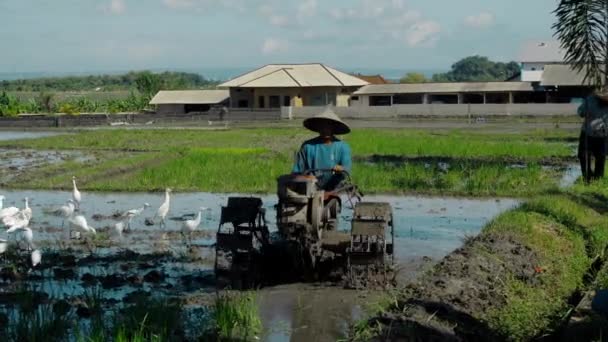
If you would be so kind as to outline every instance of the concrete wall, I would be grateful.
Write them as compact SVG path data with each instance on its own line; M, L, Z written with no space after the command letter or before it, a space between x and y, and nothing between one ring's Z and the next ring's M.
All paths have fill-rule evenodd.
M412 105L398 105L383 107L337 107L332 109L340 116L347 118L388 118L411 117L470 117L505 116L538 116L542 117L559 116L572 116L576 115L578 106L573 104L416 104ZM304 118L312 116L321 112L323 108L304 107L302 108L293 108L292 118Z
M134 124L173 123L206 122L210 120L215 121L220 121L219 112L212 112L206 113L174 114L145 113L147 114L84 114L72 116L64 115L50 115L22 116L14 118L4 117L0 117L0 127L31 128L58 127L82 127L105 126L125 124ZM258 111L240 110L232 109L223 119L227 121L248 121L271 120L281 120L281 110L267 111Z

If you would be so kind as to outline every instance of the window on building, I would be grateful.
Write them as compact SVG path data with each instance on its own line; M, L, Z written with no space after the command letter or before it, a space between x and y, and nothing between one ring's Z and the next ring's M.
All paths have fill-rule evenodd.
M289 96L284 96L284 101L283 106L288 107L292 106L291 105L291 97Z
M536 71L536 68L534 67L531 68L532 71Z
M200 112L208 112L210 108L210 105L208 104L186 104L184 107L184 109L185 113Z
M397 94L393 96L393 104L422 104L424 101L424 95L422 94Z
M456 94L433 94L429 95L429 103L434 104L457 104L458 102L458 95Z
M351 99L353 101L359 101L359 96L352 96Z
M391 106L391 96L370 96L370 106Z
M238 103L238 108L248 108L249 106L249 101L247 100L239 100Z
M269 108L279 108L280 106L280 96L272 95L274 96L269 96Z
M265 97L263 96L259 96L258 100L259 106L259 108L265 108Z

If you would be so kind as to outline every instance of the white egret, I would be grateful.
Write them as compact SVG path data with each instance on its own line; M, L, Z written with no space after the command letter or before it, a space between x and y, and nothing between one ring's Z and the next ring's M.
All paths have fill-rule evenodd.
M2 254L6 252L8 248L8 241L3 239L0 239L0 254Z
M65 220L70 218L74 213L75 209L75 202L71 199L66 202L66 204L62 206L57 210L55 212L56 215L62 217L62 228L64 228L65 222Z
M184 221L181 228L181 233L185 240L187 234L188 237L188 241L191 246L192 242L192 234L199 226L201 222L202 214L203 211L209 210L209 208L203 207L201 207L197 215L194 219Z
M120 238L122 238L122 235L127 225L127 223L123 220L124 221L117 222L113 227L113 233L119 237Z
M24 198L24 208L21 212L27 219L28 221L32 219L33 214L32 210L29 206L29 200L26 196L26 198Z
M32 268L33 268L40 264L41 262L42 255L40 250L36 249L31 254L31 258Z
M154 217L154 218L159 217L160 219L160 227L162 228L166 227L165 220L170 208L170 194L173 190L169 188L167 188L165 192L165 197L164 201L160 206L157 211Z
M26 227L15 227L8 229L6 232L7 234L20 233L21 240L25 241L27 248L26 248L28 251L33 249L34 248L33 241L33 232L30 228Z
M7 229L8 227L8 231L16 231L16 230L24 228L28 226L30 221L23 212L18 212L18 213L12 216L2 218L2 222Z
M79 211L80 209L80 205L82 197L80 192L77 187L76 182L76 178L74 175L72 178L73 187L72 194L72 198L76 205L76 207Z
M4 204L5 196L0 195L0 219L4 218L5 217L13 216L19 212L19 208L15 207L12 207L4 208Z
M131 224L132 219L140 215L149 207L150 207L150 204L146 203L144 203L143 207L136 209L132 209L127 211L120 216L125 219L126 219L126 225L127 231L131 229L130 223Z
M85 217L81 215L80 215L73 217L68 220L70 228L68 235L71 239L71 229L73 228L77 231L81 233L96 235L96 231L94 227L89 226L87 222Z

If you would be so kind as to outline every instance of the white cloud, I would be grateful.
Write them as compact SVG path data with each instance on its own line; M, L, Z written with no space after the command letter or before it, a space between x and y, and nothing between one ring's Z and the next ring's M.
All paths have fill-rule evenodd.
M476 15L470 15L465 18L465 25L472 28L485 28L489 27L493 25L495 20L495 16L491 13L483 12Z
M195 10L207 9L217 7L221 8L225 8L242 12L246 11L246 4L245 0L162 0L162 3L167 7L171 9L197 9Z
M162 0L163 4L168 7L173 9L190 8L194 6L194 1L192 0Z
M438 39L438 36L441 31L441 27L439 23L429 20L420 21L408 28L405 34L405 40L408 45L412 47L421 46L433 46Z
M125 0L111 0L110 7L109 6L110 12L111 12L115 14L123 14L126 10L126 5L124 1Z
M289 24L289 18L285 16L281 15L271 15L269 19L270 23L275 26L282 27L288 26Z
M125 13L127 8L125 1L126 0L110 0L108 3L98 6L97 9L103 12L111 14L120 15Z
M264 42L261 48L261 52L266 55L275 54L275 53L284 52L288 50L288 44L286 41L274 38L267 38Z
M305 17L309 17L315 15L317 10L318 5L317 0L305 0L300 4L298 5L297 12L297 16L299 19L303 19Z

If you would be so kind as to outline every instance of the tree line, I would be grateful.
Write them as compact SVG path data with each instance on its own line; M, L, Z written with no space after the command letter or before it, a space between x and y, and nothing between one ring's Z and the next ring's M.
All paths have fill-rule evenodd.
M70 114L103 112L107 113L130 112L140 112L146 109L151 98L161 89L197 89L215 86L215 82L209 81L197 74L166 72L158 74L145 71L143 72L132 72L122 75L108 76L110 75L57 78L47 78L11 81L3 81L0 87L0 116L15 116L22 113L61 113ZM62 100L58 99L54 92L90 90L93 86L93 91L112 90L129 90L129 97L122 99L110 99L99 101L86 96ZM8 92L28 91L39 92L34 98L23 100Z
M445 73L439 73L435 74L429 79L424 74L413 72L406 74L400 81L400 83L414 83L437 82L477 82L504 81L517 75L520 71L520 67L519 63L513 61L507 63L490 61L489 58L481 56L469 56L455 63L451 66L451 70Z
M102 91L131 90L139 86L142 79L149 79L163 89L171 90L176 89L196 89L213 87L219 84L215 81L209 80L203 76L195 73L175 72L170 72L154 73L147 71L134 71L123 74L115 75L99 75L77 76L55 77L13 80L6 80L0 81L0 91L22 91L35 92L44 91L48 92L69 91L91 91L98 90Z

